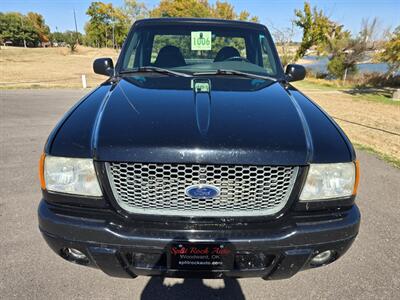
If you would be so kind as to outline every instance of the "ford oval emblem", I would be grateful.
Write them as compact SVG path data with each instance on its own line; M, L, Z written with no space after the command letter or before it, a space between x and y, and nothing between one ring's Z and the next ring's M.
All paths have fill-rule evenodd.
M210 199L218 197L220 194L220 190L218 187L211 185L200 184L198 185L194 185L190 186L185 189L185 193L188 197L198 199Z

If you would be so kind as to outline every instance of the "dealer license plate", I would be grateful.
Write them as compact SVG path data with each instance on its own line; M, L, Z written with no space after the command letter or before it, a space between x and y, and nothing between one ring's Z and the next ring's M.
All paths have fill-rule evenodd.
M232 245L221 243L206 244L202 243L174 243L169 249L170 265L171 269L196 270L228 270L233 269L234 253Z

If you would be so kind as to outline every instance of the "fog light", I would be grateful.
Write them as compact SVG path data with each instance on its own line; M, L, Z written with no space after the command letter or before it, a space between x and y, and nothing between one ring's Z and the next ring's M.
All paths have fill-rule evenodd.
M82 252L74 248L63 248L62 250L61 248L60 254L62 257L71 262L75 262L76 263L85 265L89 263L89 260L87 256Z
M83 260L87 258L85 254L78 250L73 248L66 248L66 254L72 258L78 260Z
M332 250L326 250L314 256L311 261L311 265L318 266L325 264L329 262L330 262L333 257L334 253Z

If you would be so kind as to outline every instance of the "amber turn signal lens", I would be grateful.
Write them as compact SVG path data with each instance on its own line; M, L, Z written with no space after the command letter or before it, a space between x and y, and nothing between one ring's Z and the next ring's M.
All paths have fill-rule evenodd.
M42 153L41 158L40 156L39 167L39 174L41 189L45 190L46 189L46 185L44 175L44 169L45 157L45 153Z
M355 179L353 191L352 195L356 195L357 193L357 191L359 183L360 173L359 166L359 162L357 159L355 162Z

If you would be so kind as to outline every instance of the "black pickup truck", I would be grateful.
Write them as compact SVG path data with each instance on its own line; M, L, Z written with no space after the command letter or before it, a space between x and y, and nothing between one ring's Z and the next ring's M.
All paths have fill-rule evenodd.
M224 276L275 279L289 278L299 271L328 264L338 259L348 250L358 233L361 214L354 203L359 175L358 165L352 144L334 121L318 106L289 83L305 78L305 68L299 65L288 65L285 72L266 26L247 22L206 19L144 19L136 22L131 29L115 66L110 58L96 59L93 66L96 73L106 75L108 79L77 103L63 118L49 136L40 161L40 178L43 197L38 209L40 231L52 250L67 261L97 268L112 276L133 278L139 275L212 278Z

